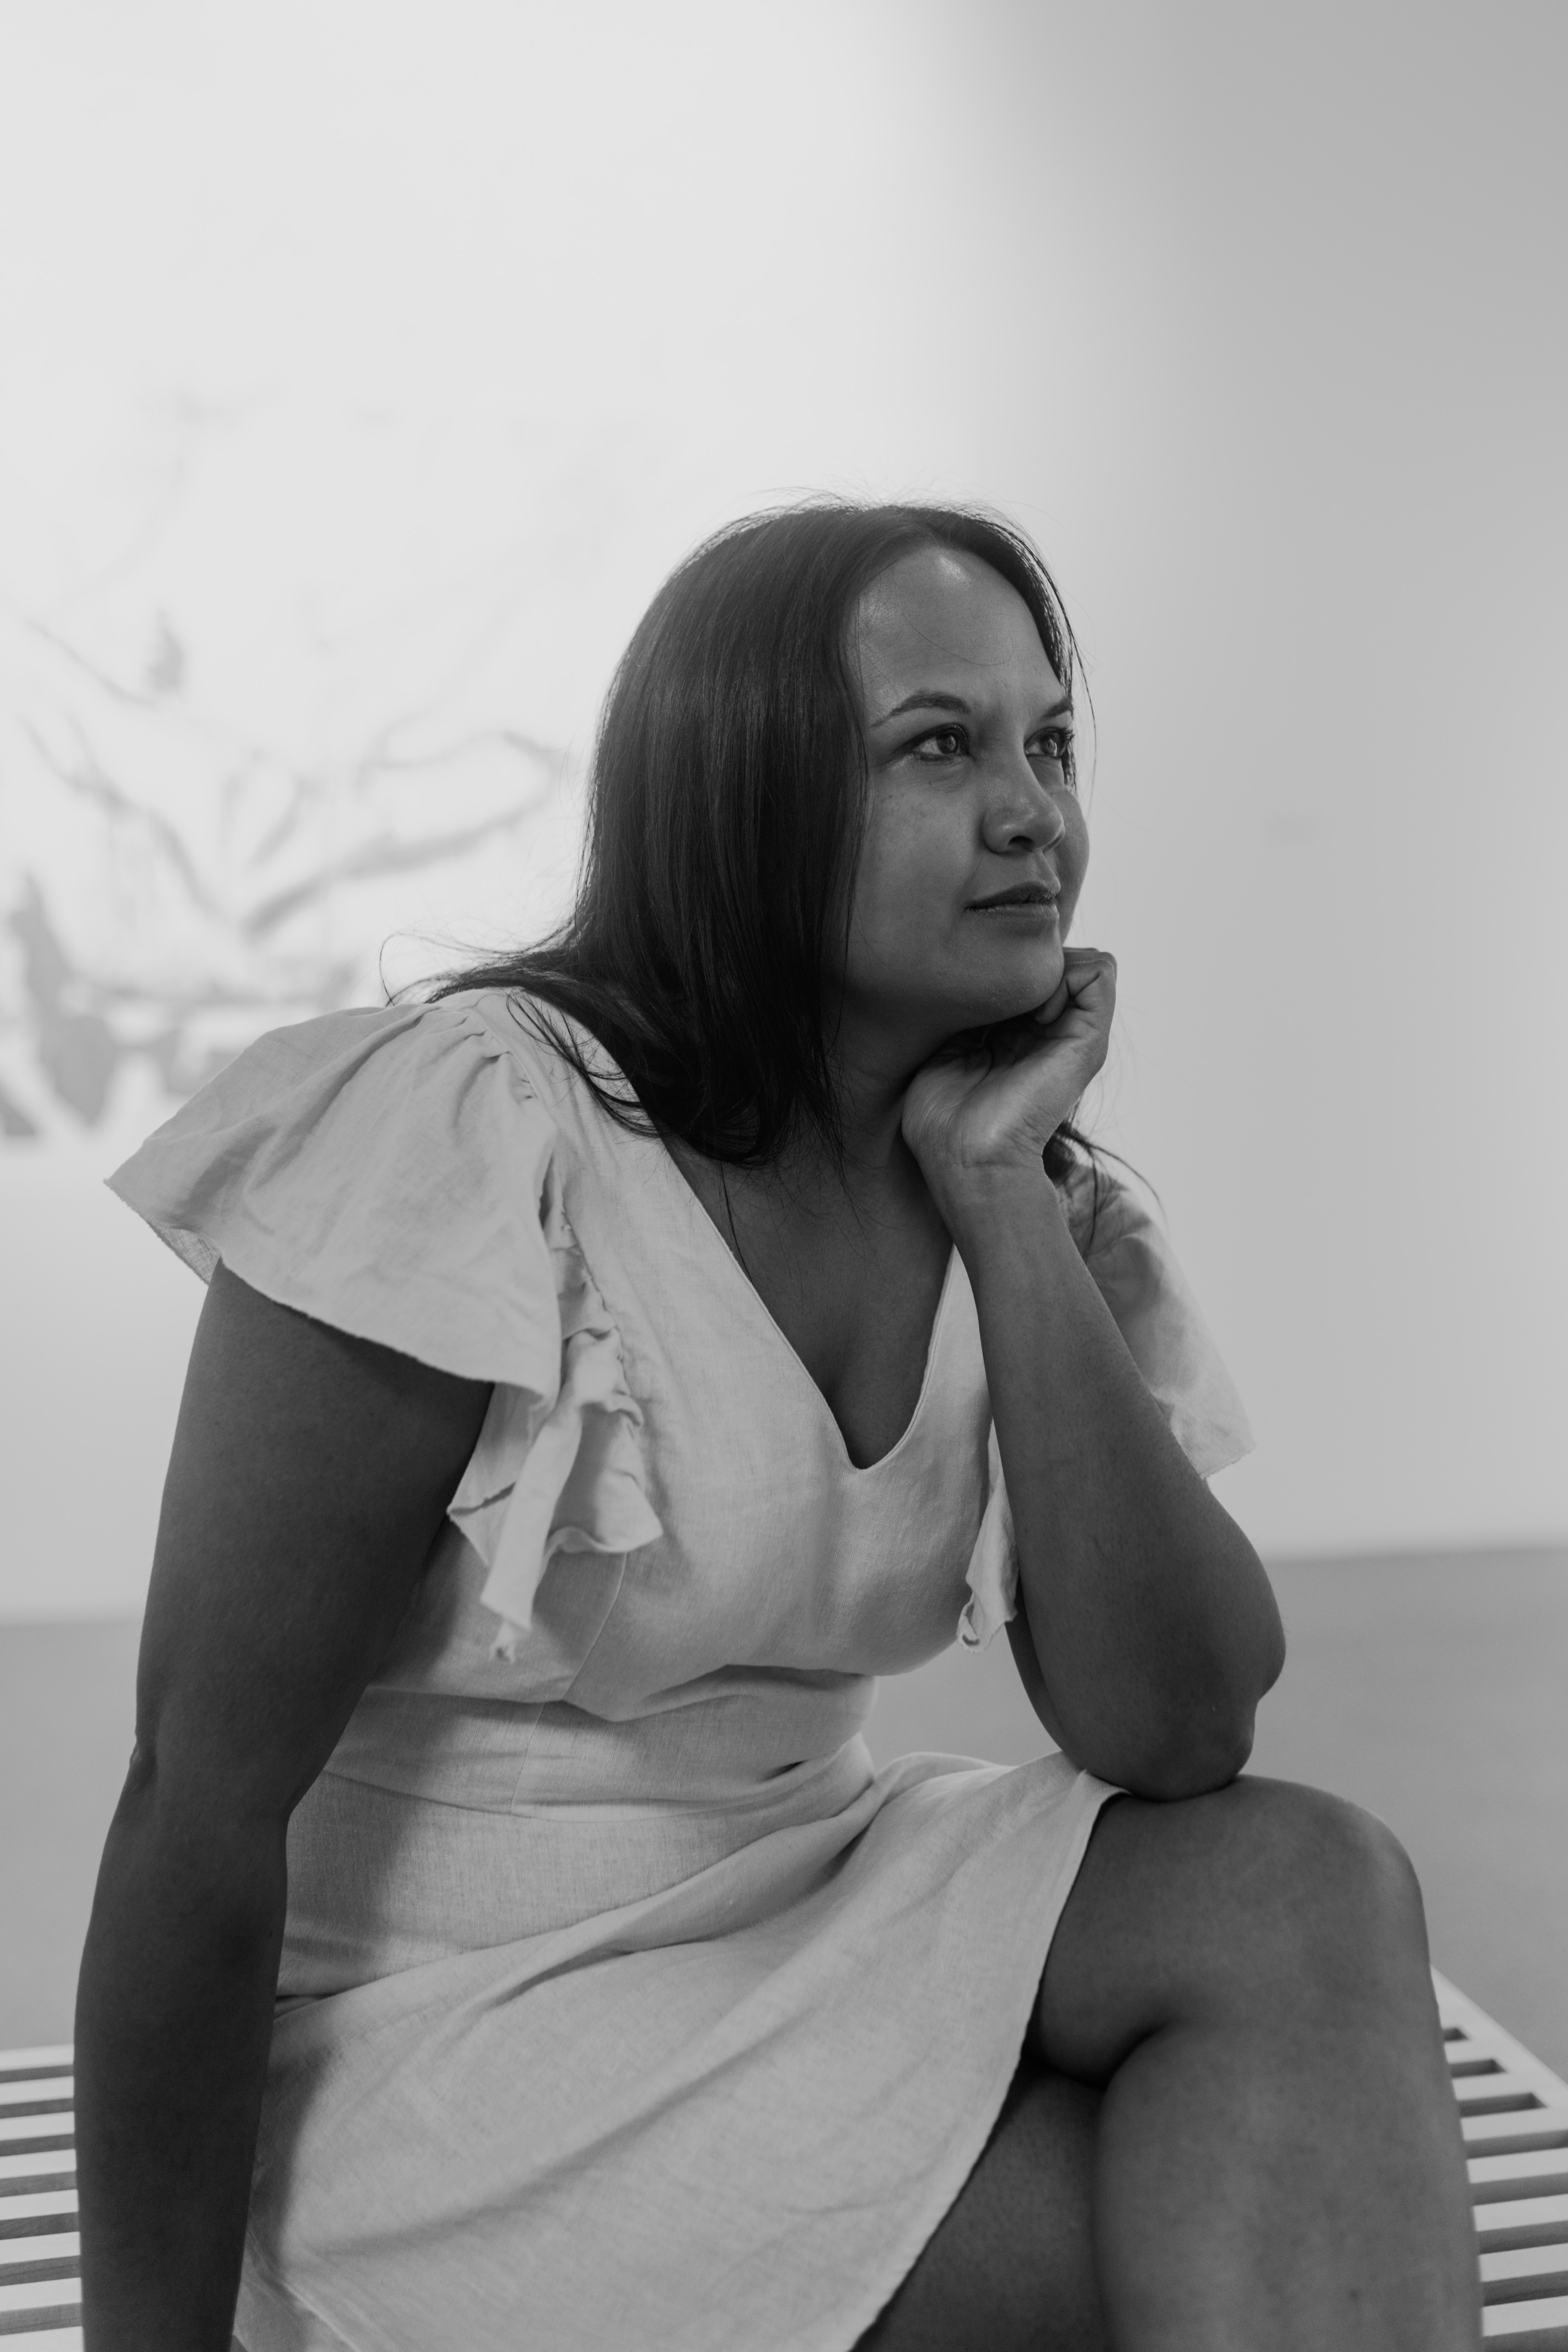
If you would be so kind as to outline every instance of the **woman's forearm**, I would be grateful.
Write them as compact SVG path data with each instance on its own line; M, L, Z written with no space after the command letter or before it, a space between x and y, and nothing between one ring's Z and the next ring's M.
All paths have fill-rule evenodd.
M1074 1761L1145 1796L1184 1797L1224 1783L1246 1760L1256 1704L1279 1673L1284 1642L1272 1593L1253 1549L1189 1464L1136 1368L1072 1240L1057 1192L1043 1169L983 1178L956 1203L944 1203L976 1296L992 1409L1015 1528L1023 1606L1047 1706L1040 1708Z
M282 1825L217 1824L159 1799L154 1784L133 1770L105 1849L79 1980L77 2021L78 2152L86 2352L228 2352L243 2249L256 2131L267 2062L286 1894Z

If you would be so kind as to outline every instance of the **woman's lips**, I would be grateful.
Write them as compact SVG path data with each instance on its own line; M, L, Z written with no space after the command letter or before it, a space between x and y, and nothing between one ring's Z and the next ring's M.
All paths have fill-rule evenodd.
M983 905L972 905L968 910L993 918L1004 918L1038 923L1057 920L1058 908L1055 898L1004 901Z

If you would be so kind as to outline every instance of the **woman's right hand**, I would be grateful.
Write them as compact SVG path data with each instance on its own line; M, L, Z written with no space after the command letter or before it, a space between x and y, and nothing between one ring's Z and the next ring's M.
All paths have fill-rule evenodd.
M1061 982L1051 997L1030 1013L998 1024L984 1035L969 1032L939 1048L912 1076L904 1097L901 1130L940 1207L960 1213L966 1192L1019 1174L1039 1178L1045 1149L1105 1059L1115 1003L1117 969L1113 955L1095 949L1067 948Z

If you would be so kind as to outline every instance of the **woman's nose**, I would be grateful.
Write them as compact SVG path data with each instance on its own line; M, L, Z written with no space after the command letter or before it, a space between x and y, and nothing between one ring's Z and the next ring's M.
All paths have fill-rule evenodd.
M1012 774L998 783L988 803L983 823L988 846L1000 850L1023 838L1037 845L1048 847L1061 840L1067 828L1067 819L1055 793L1048 791L1026 762L1021 775Z

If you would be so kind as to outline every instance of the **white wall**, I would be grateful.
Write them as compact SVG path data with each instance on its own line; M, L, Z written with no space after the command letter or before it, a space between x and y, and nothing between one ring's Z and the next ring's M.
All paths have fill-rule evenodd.
M1224 1491L1260 1542L1276 1551L1526 1538L1568 1528L1559 1341L1568 1295L1563 1223L1565 803L1563 148L1558 119L1568 20L1558 5L1059 9L1030 0L758 0L755 5L282 0L213 12L192 0L12 0L0 107L0 606L26 713L39 620L112 665L172 600L194 655L178 746L267 732L275 761L349 759L343 662L356 725L397 696L454 600L479 593L463 708L579 754L613 654L667 564L722 516L799 487L984 496L1038 534L1082 627L1099 721L1094 871L1080 931L1118 950L1124 1010L1103 1126L1155 1181L1262 1441ZM197 1288L96 1184L161 1107L132 1069L95 1126L1 1147L0 1613L45 1616L136 1606ZM492 932L536 919L563 886L558 804L550 844L531 835L434 883L388 884L353 919ZM0 768L0 866L42 854L26 742L15 730Z

